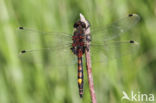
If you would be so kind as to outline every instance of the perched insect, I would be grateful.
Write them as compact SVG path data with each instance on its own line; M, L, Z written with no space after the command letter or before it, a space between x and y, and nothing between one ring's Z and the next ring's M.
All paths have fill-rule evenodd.
M72 47L71 49L73 53L77 56L78 60L78 80L79 94L81 98L83 95L83 65L82 56L85 52L85 49L89 50L89 45L86 44L89 43L91 41L90 32L89 32L86 34L87 29L90 29L90 26L88 22L86 22L85 17L84 19L83 15L80 14L80 20L75 23L74 26L75 30L74 31L74 35L72 36L73 44L72 42Z
M92 28L94 29L91 33L93 33L92 38L90 32L90 25L88 21L86 20L82 14L80 14L80 20L77 21L74 25L74 31L73 36L69 35L65 33L49 33L39 32L42 34L51 34L52 39L54 39L54 41L51 47L49 48L44 48L46 49L55 50L60 49L62 52L62 49L66 49L70 50L77 56L78 72L78 81L79 93L80 97L83 97L83 84L84 82L83 77L84 79L83 70L83 64L82 57L85 52L85 50L89 51L90 49L90 47L94 49L94 48L97 49L97 48L102 50L105 48L109 47L109 43L114 44L126 44L129 46L133 46L138 44L137 42L133 40L123 41L117 41L107 42L109 41L116 38L120 36L130 29L136 24L137 24L140 19L140 17L136 14L130 14L126 17L114 23L110 26L107 28L102 28L104 27L98 28ZM36 50L23 50L19 53L22 54L24 54L28 52L32 52ZM22 27L19 27L20 30L35 31L35 30ZM95 35L96 34L98 35Z

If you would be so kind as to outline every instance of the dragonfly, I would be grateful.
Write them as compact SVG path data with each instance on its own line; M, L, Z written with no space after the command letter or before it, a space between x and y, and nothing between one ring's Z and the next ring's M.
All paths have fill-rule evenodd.
M82 98L84 93L83 92L84 79L83 68L83 56L85 53L85 51L89 51L91 47L92 48L95 48L99 50L103 50L105 48L109 47L109 44L115 45L117 44L121 45L122 44L126 44L132 47L139 44L135 40L119 41L111 41L123 35L124 35L125 32L129 30L133 27L139 22L140 18L141 17L137 14L130 14L122 19L115 22L109 26L105 28L103 27L98 28L94 28L92 31L91 28L89 21L85 19L85 18L81 13L80 16L80 20L76 21L74 24L74 30L73 35L71 34L55 32L49 32L49 33L23 27L19 27L19 30L24 31L38 32L45 35L50 36L49 38L52 38L54 42L49 45L52 45L48 48L42 48L45 49L51 50L53 51L59 49L63 52L63 49L66 49L72 51L72 52L77 58L78 72L77 77L78 81L77 79L78 84L79 92L80 97ZM34 49L32 50L22 50L21 49L20 54L24 54L30 52L39 51ZM91 34L92 32L92 36Z

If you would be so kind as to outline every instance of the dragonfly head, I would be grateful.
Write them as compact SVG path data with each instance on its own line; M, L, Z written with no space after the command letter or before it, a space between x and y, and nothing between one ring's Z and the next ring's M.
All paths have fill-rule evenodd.
M80 21L84 23L86 25L86 29L90 27L90 25L88 21L89 20L86 20L84 16L80 13Z
M84 22L78 21L74 24L74 28L86 28L86 24Z

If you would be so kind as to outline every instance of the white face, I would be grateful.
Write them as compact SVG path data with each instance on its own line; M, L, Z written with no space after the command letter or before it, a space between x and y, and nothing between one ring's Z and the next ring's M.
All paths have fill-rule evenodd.
M86 35L90 35L90 25L88 21L89 20L86 20L84 16L80 13L80 21L85 23L87 28L86 27L85 34Z
M86 25L87 28L89 25L88 21L86 20L84 16L80 13L80 21L85 23Z

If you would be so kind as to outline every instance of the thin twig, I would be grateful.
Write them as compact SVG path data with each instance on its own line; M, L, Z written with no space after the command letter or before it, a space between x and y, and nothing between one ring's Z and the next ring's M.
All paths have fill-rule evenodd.
M90 50L89 46L90 48L90 39L88 42L86 39L86 43L87 49L85 50L86 64L87 69L88 79L89 86L91 98L92 99L92 103L96 103L96 97L94 88L93 77L92 72L91 61ZM85 36L86 34L89 38L90 34L90 30L89 23L81 13L80 15L80 20L85 23L87 28L85 32Z
M85 50L86 64L88 77L89 87L92 101L92 103L96 103L96 97L94 87L93 78L92 71L91 62L90 51Z

